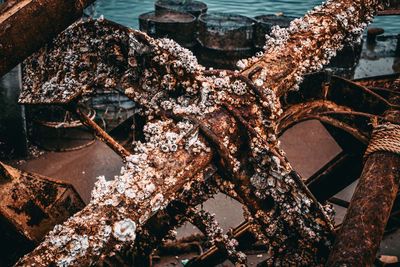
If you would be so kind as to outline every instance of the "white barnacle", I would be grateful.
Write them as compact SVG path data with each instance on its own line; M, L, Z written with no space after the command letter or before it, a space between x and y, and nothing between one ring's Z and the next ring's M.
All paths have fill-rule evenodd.
M87 235L83 235L82 239L80 240L81 244L82 251L83 251L87 250L89 246L89 242L88 237Z
M129 189L125 191L125 196L129 198L135 198L136 196L136 194L134 190L130 189Z
M275 179L271 176L269 176L267 180L267 182L268 186L273 187L275 187Z
M157 194L151 201L150 204L152 208L152 211L156 211L159 210L162 203L164 199L162 194L161 193Z
M311 202L309 198L304 197L303 199L302 197L302 202L308 207L312 206L311 205Z
M177 151L178 147L178 145L174 143L171 143L169 148L171 152L173 152Z
M259 87L263 85L263 81L260 79L258 79L254 81L254 84Z
M109 237L112 231L111 227L108 225L106 225L102 227L102 237L105 238Z
M63 267L70 266L74 259L74 258L70 256L71 257L64 257L58 260L57 265L58 266Z
M261 174L255 173L250 179L251 184L257 189L265 189L267 186L265 179L265 178L260 175Z
M136 228L136 223L130 219L125 219L115 223L113 229L113 236L120 241L124 242L129 241L134 241L136 237L136 232L135 234Z
M161 146L161 150L165 153L169 152L169 148L167 144L162 144Z
M236 65L239 69L244 69L245 68L247 64L246 65L247 61L245 64L244 60L239 60Z
M95 184L93 189L91 193L91 196L92 200L96 200L102 197L109 192L109 190L111 186L112 181L106 181L105 177L104 176L100 176L96 179L98 179Z
M146 192L151 194L152 193L156 190L154 189L156 189L154 184L153 183L149 183L151 184L146 185L145 190Z
M125 191L126 186L124 182L123 181L119 181L117 182L115 187L118 193L123 194Z

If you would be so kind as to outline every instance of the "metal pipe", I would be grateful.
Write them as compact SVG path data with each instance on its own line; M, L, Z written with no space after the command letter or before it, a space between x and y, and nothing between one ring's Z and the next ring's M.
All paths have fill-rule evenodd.
M0 6L0 77L9 71L19 63L46 43L80 17L82 16L84 9L96 0L10 0Z

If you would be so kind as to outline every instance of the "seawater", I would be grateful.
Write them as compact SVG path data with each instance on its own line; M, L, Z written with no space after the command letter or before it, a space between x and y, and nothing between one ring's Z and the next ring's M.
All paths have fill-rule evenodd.
M251 17L259 15L283 13L284 15L300 17L315 6L319 5L323 2L319 0L304 0L300 1L288 0L247 0L203 0L208 6L208 12L215 12L234 13ZM138 29L138 18L140 14L154 10L154 0L97 0L95 4L95 17L102 15L107 19L111 20L134 29ZM382 27L387 34L396 34L400 33L400 16L381 16L375 18L370 27Z

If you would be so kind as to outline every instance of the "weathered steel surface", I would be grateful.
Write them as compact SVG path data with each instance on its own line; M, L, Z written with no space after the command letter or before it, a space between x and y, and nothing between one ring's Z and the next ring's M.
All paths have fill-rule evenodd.
M222 71L205 71L190 53L168 40L153 40L139 33L102 21L84 23L68 30L57 39L57 46L46 48L48 57L53 59L51 67L42 63L31 66L32 73L38 72L39 81L31 84L40 89L47 89L48 82L54 82L53 87L63 83L66 89L87 86L118 86L141 107L140 111L148 120L143 129L144 137L135 143L135 153L127 158L127 164L113 182L107 182L103 178L97 183L90 204L77 216L73 216L67 223L51 232L35 251L20 260L19 265L35 264L48 265L52 263L86 265L95 262L101 257L122 249L134 243L145 223L160 210L165 209L181 189L188 187L195 176L213 159L225 179L224 191L244 202L247 208L246 217L252 225L252 231L270 246L269 264L283 264L315 265L323 264L330 243L331 221L291 167L280 148L276 136L276 120L282 112L278 97L299 84L304 73L314 69L320 69L340 46L349 31L358 39L366 25L380 5L381 1L327 1L296 22L287 30L277 30L267 44L268 50L262 57L247 60L249 69L239 74ZM73 51L93 51L92 60L82 65L85 71L81 71L79 77L69 77L68 69L81 66L79 59L67 57L69 64L64 64L57 60L67 47ZM323 112L348 110L333 102L327 109L322 105L324 101L320 100L310 104ZM54 67L65 67L65 76L57 81L57 74L49 70ZM70 35L82 37L85 41L77 43L71 42ZM40 67L51 72L48 76L40 76ZM80 57L86 57L85 53L75 53ZM92 69L103 74L96 76ZM106 48L110 43L114 45L110 50ZM99 45L94 48L91 43ZM253 80L253 85L247 77Z
M0 162L0 226L2 231L0 231L0 265L4 264L8 265L14 261L15 262L19 257L33 249L37 244L41 242L45 234L49 231L57 224L61 223L85 206L83 201L75 190L72 185L35 174L22 172Z
M363 170L340 230L337 236L326 266L372 266L374 260L394 203L398 192L400 181L400 155L391 152L381 151L376 151L368 156L365 162ZM385 118L387 120L400 120L400 112L398 108L387 111ZM391 103L398 105L400 102L400 95L390 97ZM396 86L391 90L398 91L400 87Z
M24 59L31 54L81 16L84 8L94 2L94 0L10 0L1 6L0 11L0 76L5 74Z
M112 190L103 196L105 183L100 181L91 203L76 217L68 221L68 227L86 229L79 234L65 235L65 242L71 242L74 237L82 244L89 237L93 240L71 256L69 248L60 253L46 252L49 248L58 250L50 243L45 242L33 252L43 256L23 258L20 263L32 261L45 265L55 261L72 262L84 265L92 260L96 262L100 257L118 249L121 240L125 240L125 234L113 234L100 225L103 220L114 231L120 231L119 224L130 225L128 238L132 241L136 238L136 228L140 227L157 211L177 196L177 192L213 159L219 164L221 171L226 170L226 178L236 182L235 190L254 216L254 224L273 225L265 235L277 241L270 244L274 259L288 253L285 261L320 262L327 256L325 247L329 244L331 224L318 204L301 185L276 147L276 138L267 144L265 129L258 132L251 127L264 127L261 122L263 108L259 107L254 87L243 82L233 73L221 72L201 74L194 57L171 41L167 40L154 41L143 35L106 21L94 21L79 24L67 31L69 37L72 33L88 41L77 44L62 35L59 40L77 51L93 49L92 57L100 59L85 67L89 71L99 65L106 70L115 69L113 53L101 49L107 49L107 42L111 42L122 51L132 50L118 58L119 68L124 69L124 64L129 65L130 73L115 70L103 77L83 72L82 76L94 81L96 87L103 81L125 89L125 93L141 106L141 115L147 115L148 120L143 129L144 137L135 142L135 153L127 158L127 165L122 174L110 186L123 186L117 191ZM87 38L89 33L97 39L100 32L114 35L115 39L103 38L96 42L100 49L88 48L92 40ZM174 113L169 106L175 93L183 100L181 110ZM225 91L228 106L218 105L217 91ZM65 46L51 46L46 54L49 58L54 57ZM286 236L303 236L301 244L294 244ZM198 108L190 103L201 95L205 105L199 103ZM266 175L270 170L276 177L270 177L268 185L262 175ZM48 240L59 240L56 236L61 229L55 229ZM280 212L282 205L290 208L290 214ZM220 77L217 81L222 82L216 91L216 74ZM162 82L160 87L159 81L169 77L169 82ZM257 149L248 156L249 147ZM38 87L50 77L43 77ZM81 63L76 59L69 67ZM210 86L207 92L198 89ZM212 153L211 146L219 152ZM26 78L34 77L41 78L40 74ZM270 152L263 153L267 146ZM82 216L92 218L81 220ZM96 251L100 245L103 251ZM271 216L262 215L267 211ZM45 69L51 66L40 66ZM135 198L136 193L141 197Z
M326 266L343 266L342 264L348 264L346 266L372 266L376 256L392 206L398 190L400 179L400 156L389 152L377 152L368 157L355 192L352 199L342 226L336 240L328 262Z

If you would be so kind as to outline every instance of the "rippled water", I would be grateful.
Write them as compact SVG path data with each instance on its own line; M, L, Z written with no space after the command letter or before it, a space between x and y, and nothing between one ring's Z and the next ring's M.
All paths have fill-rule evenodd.
M212 12L227 12L245 15L251 17L264 14L274 14L282 12L283 14L293 16L303 16L307 10L309 10L316 5L318 5L323 1L317 0L258 0L203 0L208 6L208 10ZM154 10L154 0L96 0L96 16L104 15L108 19L130 27L134 29L138 29L138 18L140 14ZM400 32L400 16L387 16L385 17L377 17L374 21L373 26L378 26L384 28L386 33L392 34L396 34Z

